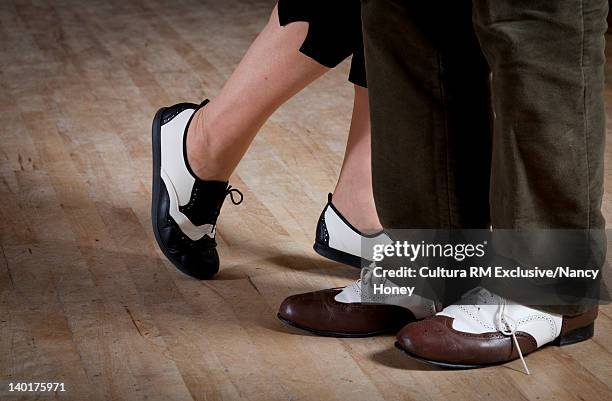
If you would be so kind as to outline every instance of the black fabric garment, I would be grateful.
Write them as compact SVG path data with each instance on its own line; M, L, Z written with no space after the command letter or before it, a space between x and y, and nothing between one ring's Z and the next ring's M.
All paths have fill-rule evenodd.
M278 0L278 7L279 22L281 26L298 21L308 22L309 26L308 33L300 49L302 53L326 67L333 68L349 56L353 55L349 77L349 81L363 87L367 87L361 25L360 0L336 1L310 0Z

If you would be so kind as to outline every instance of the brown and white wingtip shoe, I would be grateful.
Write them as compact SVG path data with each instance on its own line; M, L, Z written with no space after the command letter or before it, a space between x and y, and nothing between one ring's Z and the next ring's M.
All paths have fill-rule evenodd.
M523 357L546 345L567 345L586 340L593 336L594 324L598 311L596 307L576 316L564 316L509 302L501 297L479 287L467 295L475 304L460 304L448 306L434 316L421 321L408 324L397 335L396 346L414 358L440 367L454 369L470 369L505 363L520 358L527 374L529 371Z
M217 219L226 196L230 194L233 204L242 203L242 194L238 190L231 187L227 182L202 180L195 175L189 166L186 154L186 140L189 124L196 111L205 106L208 101L206 100L199 105L190 103L182 103L160 109L154 117L152 131L153 174L151 216L153 229L157 243L167 258L182 272L199 279L208 279L213 277L219 269L219 261L215 239Z
M433 301L421 297L417 295L409 296L382 297L378 298L362 293L361 282L372 278L371 269L366 268L362 270L362 279L342 288L336 288L294 295L284 300L279 309L278 318L285 323L298 328L321 336L344 337L366 337L395 332L408 323L435 314L435 306Z

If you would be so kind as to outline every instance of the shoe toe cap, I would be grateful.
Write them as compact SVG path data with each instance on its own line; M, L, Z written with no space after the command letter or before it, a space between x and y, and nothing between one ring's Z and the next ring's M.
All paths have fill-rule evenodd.
M518 358L518 354L511 337L494 330L487 332L479 333L463 332L453 328L453 318L446 316L436 316L407 325L397 334L397 345L412 356L446 367L461 368L478 367L491 364L503 363ZM525 355L537 349L535 341L531 336L525 333L519 332L516 336L522 351Z
M403 308L392 305L353 303L343 303L335 300L336 295L340 293L341 289L330 289L290 296L279 306L278 318L296 327L322 335L341 337L360 337L376 335L395 330L403 326L406 322L414 319L411 312Z
M279 308L278 316L282 319L298 326L317 330L321 329L325 326L324 321L327 320L325 312L326 310L325 305L328 297L333 296L325 292L314 292L312 293L307 293L290 296L283 301Z
M402 349L415 356L426 359L435 360L452 360L457 358L455 354L458 349L457 344L454 344L455 337L451 332L450 328L452 323L451 319L440 316L435 316L424 320L408 324L397 334L397 343Z
M219 271L219 258L216 249L212 248L207 248L205 249L195 249L177 255L177 267L183 272L195 278L203 280L210 279Z
M278 314L282 319L290 321L294 321L296 319L296 315L299 316L299 313L296 313L296 306L300 304L296 304L295 299L296 296L290 296L284 300L281 304L279 308Z

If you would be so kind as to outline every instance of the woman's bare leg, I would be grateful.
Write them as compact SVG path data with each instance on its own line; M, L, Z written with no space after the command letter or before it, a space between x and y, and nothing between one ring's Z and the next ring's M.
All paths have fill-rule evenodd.
M268 23L250 47L240 63L220 92L209 104L198 112L189 127L187 141L187 156L192 169L201 179L227 181L245 153L257 132L273 112L281 105L329 69L316 62L298 51L308 32L308 24L304 22L295 22L283 27L279 24L277 8L275 7Z
M276 6L266 26L253 43L238 66L217 96L196 114L189 128L187 140L187 153L191 168L201 179L227 181L233 172L260 128L274 111L286 101L329 70L298 51L309 29L306 22L294 22L284 27L280 26ZM371 179L369 109L366 89L355 86L354 110L342 169L334 194L333 203L355 227L364 232L374 232L380 230L373 199Z
M350 129L341 172L333 196L333 205L357 228L364 233L374 233L382 229L376 211L373 197L371 167L371 146L369 106L367 89L355 85L355 92L354 105Z

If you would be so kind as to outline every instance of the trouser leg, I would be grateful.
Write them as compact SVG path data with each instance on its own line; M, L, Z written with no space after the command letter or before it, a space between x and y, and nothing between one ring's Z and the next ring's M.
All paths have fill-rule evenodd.
M471 23L471 2L466 0L414 2L404 2L389 0L364 0L361 6L372 121L372 161L374 194L380 221L386 229L425 228L486 228L489 224L489 184L491 133L491 117L488 67L480 48Z
M586 229L603 227L601 208L603 189L603 153L605 136L603 96L604 37L608 4L607 0L524 0L474 0L474 26L492 72L493 105L496 116L493 145L491 192L491 215L493 228L541 228Z
M604 64L604 38L608 5L607 0L562 0L556 1L474 0L474 26L492 72L492 93L495 116L491 178L491 218L494 229L511 229L519 233L517 239L505 245L516 255L537 255L541 259L557 260L562 263L584 263L590 259L599 264L605 254L605 243L598 232L590 231L604 228L604 220L601 212L605 134L605 114L603 102ZM557 306L541 307L558 313L572 314L584 311L588 306ZM559 281L558 286L577 283ZM569 243L568 249L563 250L563 242ZM574 230L570 235L559 230Z
M606 2L602 0L532 1L474 1L474 22L480 44L486 55L486 64L479 48L469 37L472 31L461 23L471 19L461 12L469 9L464 2L429 2L425 4L365 0L363 6L364 38L371 99L374 193L381 221L386 228L475 228L488 226L489 209L494 228L531 229L559 228L566 229L600 229L604 224L600 209L603 190L604 115L602 98ZM490 129L487 63L492 72L493 103L496 116L493 142L489 139ZM584 308L548 308L563 313L577 312ZM489 173L491 181L489 201ZM473 180L462 179L471 175Z

